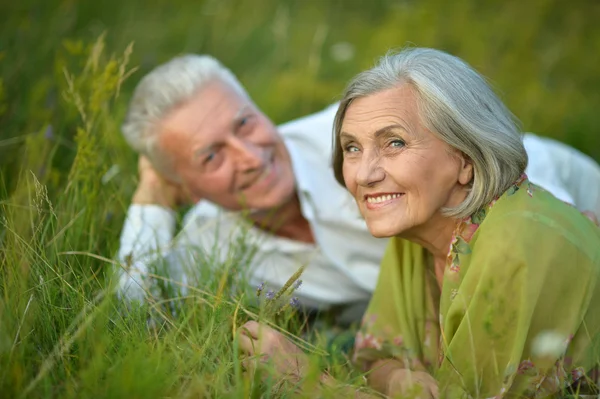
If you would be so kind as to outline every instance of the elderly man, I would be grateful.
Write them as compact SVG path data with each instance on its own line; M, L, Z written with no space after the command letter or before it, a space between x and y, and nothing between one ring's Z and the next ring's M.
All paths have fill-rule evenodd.
M255 105L232 73L209 56L185 55L158 67L142 79L135 91L123 129L125 137L134 150L141 154L139 167L140 179L129 210L121 238L120 258L131 267L120 278L121 293L130 298L143 299L152 279L148 278L149 266L161 258L171 279L192 285L202 284L198 275L201 263L214 264L230 261L243 265L252 284L266 283L267 289L278 289L302 266L307 266L302 275L303 285L297 292L301 303L309 308L326 309L334 305L366 304L376 284L380 261L388 240L375 239L369 233L351 197L335 180L331 166L331 131L337 106L333 105L318 113L276 127ZM525 144L529 157L528 173L531 180L546 188L556 196L585 210L600 212L600 168L590 159L563 144L526 134ZM175 236L175 208L187 204L195 204L185 216L180 232Z

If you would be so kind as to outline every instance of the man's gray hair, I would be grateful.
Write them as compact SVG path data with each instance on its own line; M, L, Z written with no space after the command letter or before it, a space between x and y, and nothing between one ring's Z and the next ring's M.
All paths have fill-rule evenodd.
M161 158L156 147L158 129L156 124L165 117L167 113L180 104L190 99L196 92L209 83L218 79L232 88L245 97L247 97L245 90L232 72L211 56L187 54L173 59L157 67L145 76L141 80L134 91L122 129L125 139L133 149L151 159L155 165L164 162Z
M333 165L336 179L344 186L342 170L343 154L339 138L346 111L353 100L409 83L417 93L419 114L423 125L444 141L470 158L473 164L474 176L468 196L458 207L443 210L447 216L459 218L468 217L500 195L525 172L528 159L523 144L518 121L496 95L481 75L459 58L438 50L423 48L411 48L395 53L390 53L380 59L376 66L356 76L347 86L337 112L334 124L334 142Z

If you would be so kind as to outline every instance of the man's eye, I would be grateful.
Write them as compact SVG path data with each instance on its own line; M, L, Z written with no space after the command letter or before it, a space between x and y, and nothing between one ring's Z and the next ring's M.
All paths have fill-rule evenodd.
M241 128L250 124L252 117L252 115L248 115L239 119L238 126L238 128Z
M216 155L217 154L213 151L205 157L204 162L205 164L210 162L215 159Z

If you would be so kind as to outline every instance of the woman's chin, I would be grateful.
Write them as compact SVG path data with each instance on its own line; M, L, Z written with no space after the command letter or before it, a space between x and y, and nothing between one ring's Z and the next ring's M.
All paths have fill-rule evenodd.
M401 229L395 228L395 226L368 225L369 231L374 238L387 238L395 236L401 233L402 231Z

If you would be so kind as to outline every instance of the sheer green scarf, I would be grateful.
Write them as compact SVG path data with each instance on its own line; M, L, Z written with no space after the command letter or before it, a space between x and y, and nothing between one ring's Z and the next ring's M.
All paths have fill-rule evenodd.
M575 383L581 389L592 389L588 377L600 361L600 229L579 212L528 181L524 176L499 198L477 213L459 224L453 238L440 291L424 249L418 245L396 238L392 239L382 263L378 285L356 339L355 361L366 368L376 359L393 357L405 363L405 367L415 370L426 370L436 378L442 397L456 398L465 397L545 397L555 394L559 395Z

